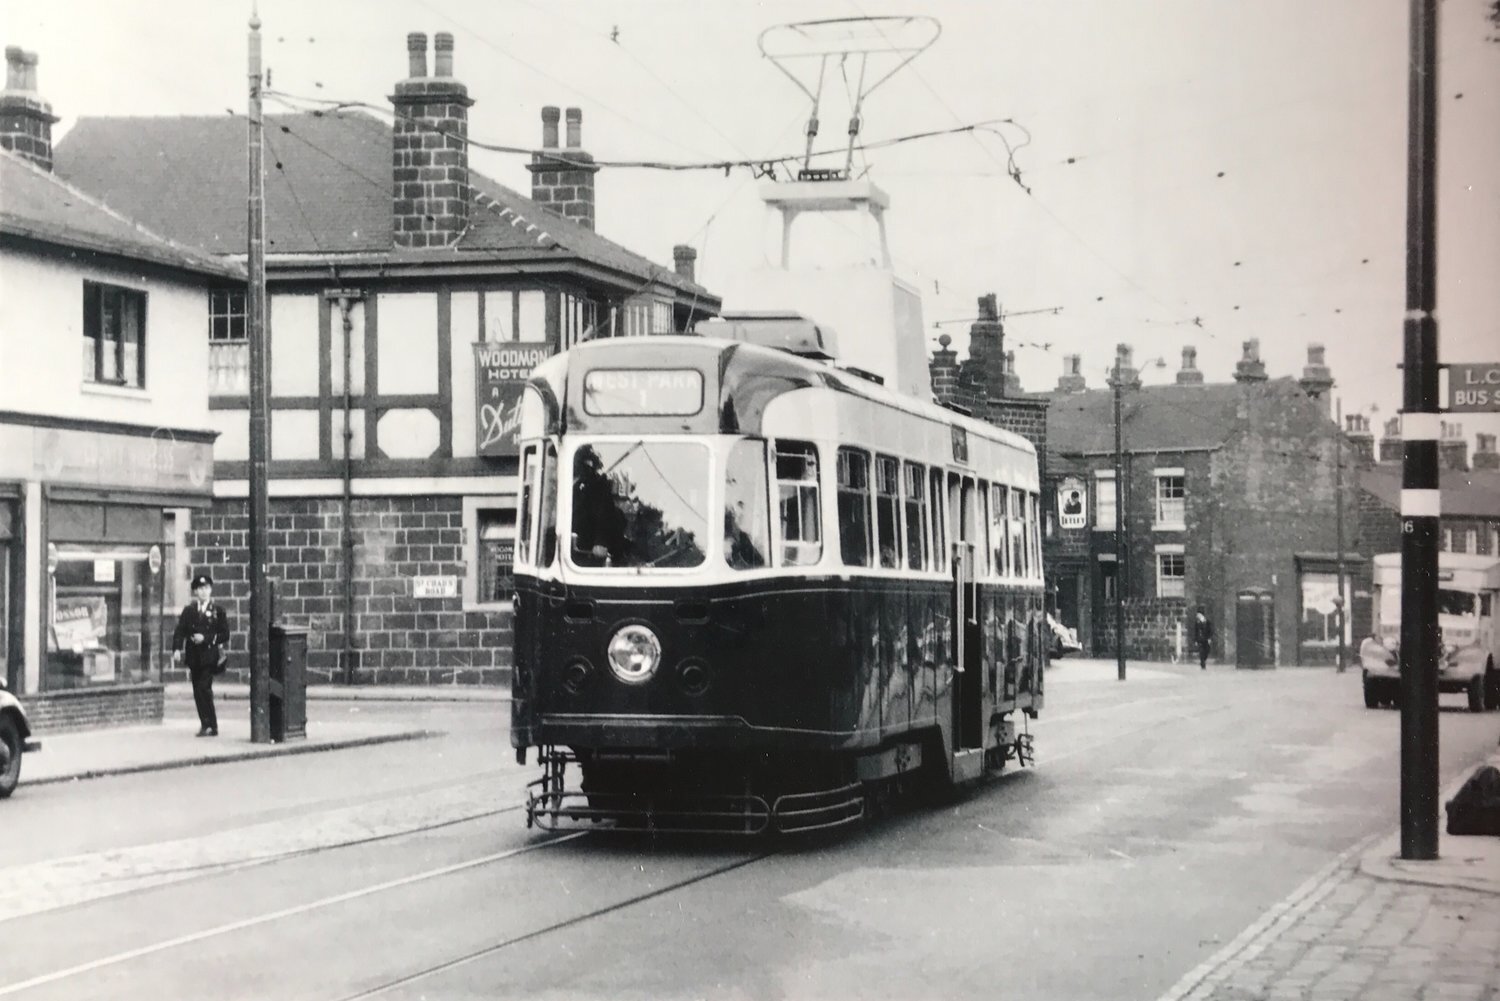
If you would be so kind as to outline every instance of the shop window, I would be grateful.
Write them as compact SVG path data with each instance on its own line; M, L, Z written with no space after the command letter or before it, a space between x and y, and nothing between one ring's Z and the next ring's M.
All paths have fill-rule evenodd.
M83 346L82 369L85 382L139 388L145 384L146 336L146 293L136 290L86 281L83 290Z
M848 566L871 566L871 558L869 456L863 452L847 448L840 448L837 455L837 499L842 563Z
M1338 578L1336 573L1303 571L1300 575L1301 617L1299 625L1299 640L1304 647L1335 647L1338 642ZM1347 614L1344 623L1345 643L1353 641ZM1353 593L1352 583L1346 574L1344 587L1346 598Z
M782 549L782 564L788 566L812 566L821 560L822 546L820 527L818 456L814 446L806 443L782 441L776 445L776 474L779 502L779 515Z
M1185 526L1185 477L1181 469L1159 470L1155 474L1156 493L1155 508L1155 529L1160 530L1183 530Z
M515 587L515 571L517 562L517 508L509 498L464 498L464 521L467 565L464 602L466 607L490 607L507 605L512 599Z
M161 570L176 564L169 544L113 546L56 543L56 568L49 581L46 667L41 682L45 691L155 681L171 648L171 618L164 598L170 584Z

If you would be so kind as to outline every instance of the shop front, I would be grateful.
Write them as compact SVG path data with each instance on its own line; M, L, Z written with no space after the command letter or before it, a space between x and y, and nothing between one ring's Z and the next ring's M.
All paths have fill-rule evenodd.
M34 726L51 731L162 719L162 675L170 660L173 613L185 594L188 556L179 544L190 511L211 503L212 434L0 413L0 624L0 649L12 688L26 695Z

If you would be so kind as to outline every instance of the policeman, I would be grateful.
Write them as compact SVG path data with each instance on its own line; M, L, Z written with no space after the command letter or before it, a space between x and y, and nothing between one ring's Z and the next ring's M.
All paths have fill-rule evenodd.
M193 578L191 585L194 601L185 606L180 615L173 637L173 663L186 662L190 672L195 703L200 722L199 737L216 737L218 733L212 688L213 678L224 669L230 636L227 614L223 607L211 601L213 582L208 574L199 574Z

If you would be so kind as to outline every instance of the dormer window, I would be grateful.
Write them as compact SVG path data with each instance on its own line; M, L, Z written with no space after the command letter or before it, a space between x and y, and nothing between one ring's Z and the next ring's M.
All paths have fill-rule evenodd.
M145 380L146 295L143 291L84 281L83 308L83 348L82 367L84 382L135 388L143 388Z

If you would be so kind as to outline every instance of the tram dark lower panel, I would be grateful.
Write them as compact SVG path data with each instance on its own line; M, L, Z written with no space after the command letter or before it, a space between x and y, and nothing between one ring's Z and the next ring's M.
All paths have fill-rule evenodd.
M866 815L863 784L838 768L810 770L796 789L778 788L750 770L735 769L731 762L698 760L685 763L660 755L624 755L603 759L551 747L541 750L542 776L529 784L527 792L527 824L547 830L598 828L645 832L747 835L811 833L857 823ZM571 789L567 784L571 768L582 773L582 781Z

